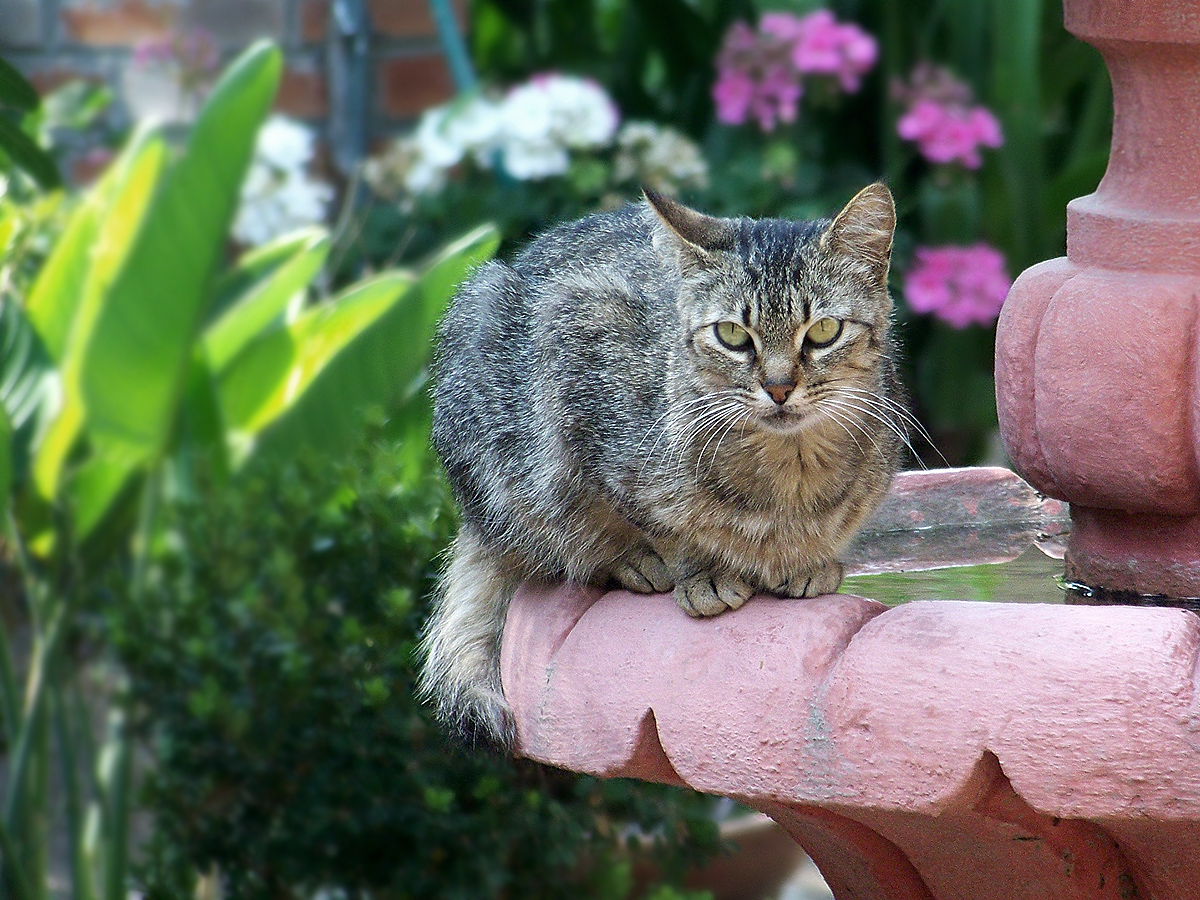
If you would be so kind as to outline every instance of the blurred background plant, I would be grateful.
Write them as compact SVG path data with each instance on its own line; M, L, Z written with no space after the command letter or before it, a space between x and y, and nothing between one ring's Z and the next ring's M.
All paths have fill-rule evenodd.
M663 2L475 0L471 5L471 49L485 88L426 114L415 129L366 163L366 180L375 193L352 257L377 262L425 252L451 224L488 218L502 229L502 254L548 223L636 199L639 181L721 215L827 216L868 181L884 177L897 196L901 216L892 277L915 405L938 447L917 446L925 463L999 461L992 375L993 325L1012 277L1031 264L1064 252L1066 201L1093 189L1106 167L1111 109L1108 79L1098 54L1064 32L1059 4L1039 0L905 3L799 0L667 0ZM573 145L559 136L551 99L528 108L521 102L537 85L575 84L591 98L574 108L590 112L572 133L593 143ZM542 168L508 164L504 134L533 133L547 150ZM637 152L618 150L640 134Z
M16 69L0 65L0 556L1 893L21 899L119 900L132 888L165 900L220 888L229 897L696 897L680 887L685 868L722 850L709 799L667 788L594 781L447 746L411 697L414 648L435 563L455 523L427 444L426 366L432 328L460 279L493 252L506 255L546 225L637 199L643 184L722 215L826 216L871 179L886 178L901 211L892 282L915 406L938 447L917 446L925 463L996 458L992 354L995 318L1013 275L1063 250L1065 201L1094 187L1106 165L1111 97L1100 57L1064 33L1058 4L1025 0L838 0L469 0L469 51L479 85L430 110L339 179L312 124L272 112L282 75L279 50L259 44L220 73L225 44L205 31L174 31L138 47L128 78L165 87L122 128L105 115L115 96L102 86L72 82L40 99ZM660 876L647 888L634 874L652 858ZM57 859L70 890L49 887ZM62 171L86 182L88 187L60 187Z

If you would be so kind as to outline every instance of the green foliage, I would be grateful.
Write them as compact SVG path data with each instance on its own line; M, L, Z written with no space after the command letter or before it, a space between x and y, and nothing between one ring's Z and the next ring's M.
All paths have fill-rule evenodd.
M24 128L24 121L29 113L34 113L40 105L40 99L35 90L11 64L0 57L0 174L7 168L3 163L8 162L29 175L44 189L51 189L61 185L61 179L53 159Z
M294 897L322 886L394 898L627 897L632 862L648 853L677 878L684 863L714 850L718 842L705 799L667 789L597 781L448 746L412 696L416 644L437 557L455 525L442 483L435 478L405 479L401 453L383 442L335 464L312 457L260 467L231 490L207 484L164 513L164 533L141 600L131 601L117 572L107 610L107 628L131 676L140 725L157 762L146 799L155 816L154 855L141 874L149 897L176 897L194 872L220 871L231 898ZM631 823L655 837L646 845L628 838Z
M0 497L6 559L23 578L18 614L28 614L35 649L24 672L14 666L7 634L0 634L0 702L7 747L4 806L0 813L0 893L30 900L46 898L51 800L49 770L56 753L62 765L75 897L120 900L126 895L131 748L120 701L98 756L78 741L92 727L86 713L70 714L76 673L63 648L76 637L79 596L95 570L120 565L129 603L144 596L147 565L163 538L161 506L189 496L196 470L226 482L246 459L292 455L295 447L264 441L284 419L323 423L326 447L346 447L360 438L370 415L410 416L415 405L407 393L427 361L429 333L465 270L488 257L496 245L488 228L477 229L417 271L385 271L330 298L318 298L314 286L330 242L323 231L311 230L241 259L225 275L227 236L256 134L273 101L283 60L277 47L258 43L234 63L214 88L184 146L174 153L163 132L138 131L101 181L70 208L60 227L33 227L41 203L0 202L0 249L21 251L17 261L0 261ZM190 699L196 714L215 715L221 700L214 685ZM391 688L373 677L362 684L365 698L380 705ZM383 342L390 350L347 363L345 355ZM399 309L410 327L403 329L392 314ZM102 814L89 826L88 807Z

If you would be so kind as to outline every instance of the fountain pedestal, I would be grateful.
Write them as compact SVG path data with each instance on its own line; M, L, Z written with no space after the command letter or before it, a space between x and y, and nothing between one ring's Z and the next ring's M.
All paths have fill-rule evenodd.
M1144 0L1135 4L1110 0L1064 0L1067 29L1100 50L1112 76L1115 109L1111 161L1097 191L1068 205L1067 257L1036 265L1017 278L1001 314L997 335L996 378L1001 431L1007 451L1020 473L1041 491L1071 503L1075 524L1067 555L1067 577L1098 587L1180 597L1200 597L1200 359L1197 327L1200 299L1200 10L1193 0Z

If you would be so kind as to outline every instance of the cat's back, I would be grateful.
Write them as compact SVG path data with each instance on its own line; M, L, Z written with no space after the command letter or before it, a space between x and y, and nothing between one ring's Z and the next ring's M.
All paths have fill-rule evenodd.
M656 256L645 206L638 204L559 225L542 234L509 263L495 261L484 264L460 290L440 326L434 366L434 442L465 508L471 509L493 479L487 473L501 473L513 484L527 481L548 464L547 447L559 443L579 462L596 463L607 446L645 429L644 416L660 402L667 350L665 335L675 333L672 278Z

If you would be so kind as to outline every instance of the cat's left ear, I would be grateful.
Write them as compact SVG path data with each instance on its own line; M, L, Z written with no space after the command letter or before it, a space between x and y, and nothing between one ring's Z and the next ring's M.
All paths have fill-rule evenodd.
M678 250L693 262L703 263L711 253L732 250L734 245L734 227L729 220L709 216L649 189L643 189L648 204L666 228L667 233L673 238Z
M860 190L844 207L820 238L821 247L862 259L886 283L896 221L895 205L890 190L880 181Z

